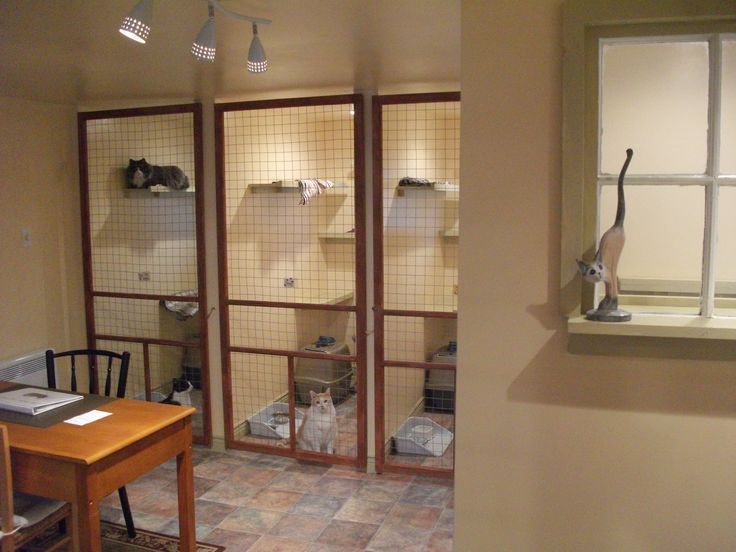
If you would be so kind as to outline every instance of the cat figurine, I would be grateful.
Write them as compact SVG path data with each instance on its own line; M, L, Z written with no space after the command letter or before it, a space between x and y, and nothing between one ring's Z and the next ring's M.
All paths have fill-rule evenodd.
M619 278L617 272L618 263L625 243L624 223L625 213L624 178L633 155L633 150L629 148L626 152L626 158L618 178L617 195L618 193L617 209L614 223L601 237L594 261L589 263L577 259L578 267L585 280L595 283L603 281L605 285L605 296L598 305L597 312L604 317L607 312L618 311ZM618 320L624 321L630 319L630 314L621 312L622 316ZM595 310L587 314L595 319Z
M179 167L173 166L163 166L151 165L143 158L139 160L129 159L129 164L126 170L126 185L130 188L148 188L155 185L163 185L173 190L183 190L189 187L189 179Z
M322 393L316 393L310 389L311 405L307 410L303 421L297 433L297 442L302 449L319 452L335 453L335 444L337 436L337 422L336 413L329 387Z
M161 403L185 406L191 406L191 400L190 393L194 387L188 380L181 378L174 378L172 381L172 390L170 393Z

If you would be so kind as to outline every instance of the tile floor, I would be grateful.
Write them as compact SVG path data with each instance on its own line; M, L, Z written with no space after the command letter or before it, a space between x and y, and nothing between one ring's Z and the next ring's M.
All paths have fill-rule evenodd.
M453 530L453 488L451 480L420 476L366 474L347 467L300 463L288 458L241 451L216 452L195 446L194 460L197 536L199 540L222 545L232 552L336 552L362 550L370 551L437 552L452 550ZM137 527L169 534L178 534L175 476L175 461L170 461L126 486ZM102 519L123 524L117 492L101 503Z

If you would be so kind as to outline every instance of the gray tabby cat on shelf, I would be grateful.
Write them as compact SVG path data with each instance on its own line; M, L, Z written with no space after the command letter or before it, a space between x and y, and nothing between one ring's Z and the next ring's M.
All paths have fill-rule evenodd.
M585 280L595 283L604 281L606 294L599 304L597 309L591 309L585 316L590 319L604 321L626 321L631 319L630 313L618 310L618 303L619 281L617 269L621 254L625 243L624 222L625 214L624 177L633 155L633 150L629 148L626 152L626 158L618 178L617 191L618 195L617 210L614 223L602 236L594 260L589 263L577 259L578 266Z
M130 188L147 188L157 185L163 185L173 190L183 190L189 187L189 179L179 167L175 166L163 166L151 165L143 158L139 160L129 159L129 164L126 170L126 185Z

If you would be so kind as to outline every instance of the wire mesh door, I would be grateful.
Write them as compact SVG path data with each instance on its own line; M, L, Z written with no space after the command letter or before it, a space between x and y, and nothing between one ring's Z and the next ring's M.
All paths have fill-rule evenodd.
M221 313L226 442L228 447L363 466L365 462L365 273L364 262L362 104L361 95L220 104L216 104Z
M157 401L168 399L196 407L193 423L194 442L209 445L211 437L204 284L203 202L201 182L202 166L201 105L188 105L79 113L78 117L85 273L85 292L89 347L132 352L126 393L129 398Z
M457 265L459 186L460 93L375 96L373 102L373 129L378 147L374 148L374 221L376 394L376 471L397 471L452 476L454 464L454 444L455 378L457 351Z

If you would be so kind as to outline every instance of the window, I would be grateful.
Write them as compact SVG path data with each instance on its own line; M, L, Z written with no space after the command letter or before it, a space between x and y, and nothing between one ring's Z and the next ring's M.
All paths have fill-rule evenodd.
M626 177L627 243L619 265L622 307L636 313L661 313L736 316L736 226L729 223L736 213L732 195L736 188L736 141L732 138L735 112L728 118L728 111L736 102L736 39L728 34L604 38L599 39L598 136L598 237L605 231L614 220L617 204L617 177L628 147L632 147L635 155Z
M691 11L674 1L642 2L628 7L620 16L614 2L570 0L564 4L563 123L563 177L561 271L561 307L571 332L678 337L736 338L736 10L721 3L697 0ZM617 177L629 146L635 155L626 177L626 243L619 267L621 286L620 306L635 314L630 323L586 322L580 315L599 302L603 291L581 280L574 258L592 259L600 236L615 221Z

